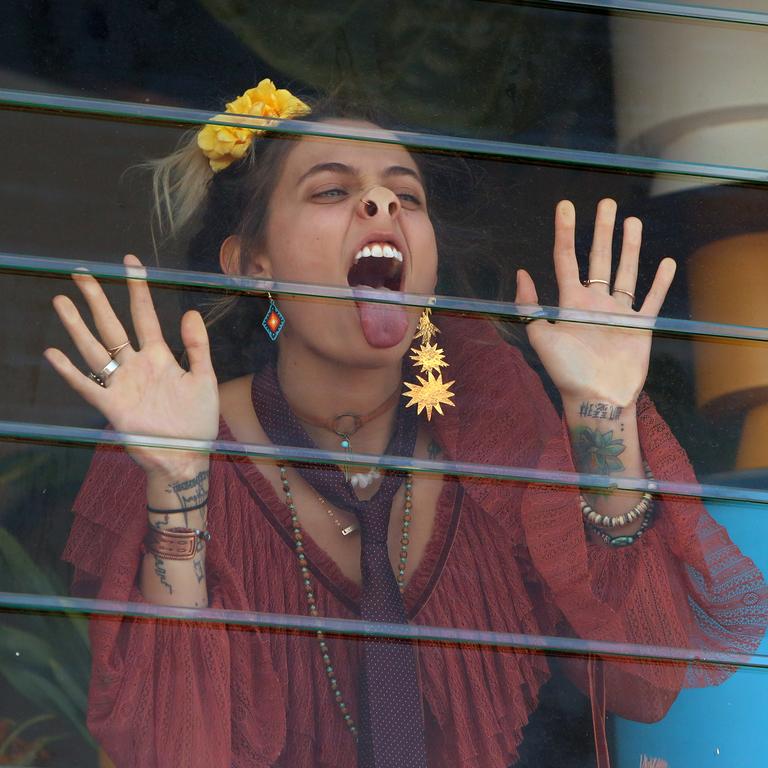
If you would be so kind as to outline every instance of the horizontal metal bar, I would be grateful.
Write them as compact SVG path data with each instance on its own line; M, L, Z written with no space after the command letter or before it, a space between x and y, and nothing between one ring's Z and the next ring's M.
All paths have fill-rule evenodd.
M529 484L551 485L567 488L589 488L596 492L611 493L615 491L648 492L658 496L669 496L743 503L768 504L768 491L725 485L690 483L629 477L611 478L604 475L543 470L525 467L484 464L453 460L437 461L390 455L380 456L362 453L267 445L218 440L210 441L122 433L99 429L8 421L0 421L0 440L53 444L136 446L190 451L202 453L247 457L253 460L287 463L343 464L426 474L435 474Z
M11 611L90 616L102 616L173 620L206 624L219 624L235 627L314 634L317 630L358 641L371 637L396 638L427 645L442 644L480 646L490 649L514 649L531 653L663 661L667 662L760 669L768 669L768 656L723 652L550 636L520 634L408 624L397 624L259 612L207 608L203 609L181 608L152 604L99 600L93 599L0 592L0 609Z
M730 9L705 5L691 5L650 0L490 0L500 4L540 7L561 10L587 11L600 13L617 12L633 12L645 16L658 16L705 21L743 24L755 26L768 26L768 13L739 9Z
M690 336L763 342L768 341L768 328L661 317L654 318L640 315L596 312L557 307L528 305L451 296L428 296L420 294L388 292L304 283L267 281L241 276L153 267L146 267L146 280L152 284L218 291L232 291L264 296L269 291L276 295L306 297L347 301L363 301L421 307L428 306L438 310L524 322L540 319L615 327L634 330L650 330L658 334ZM84 271L100 278L123 279L137 276L136 268L113 263L43 257L0 252L0 272L62 276L78 271Z
M67 96L35 92L0 89L0 108L23 109L73 115L102 117L190 126L210 124L242 127L244 117L250 127L267 132L377 142L402 145L415 149L435 150L465 155L502 158L531 163L539 163L627 172L692 177L717 181L731 181L763 185L768 183L768 169L751 168L678 161L642 156L553 147L407 131L395 131L323 122L282 120L249 116L226 117L202 110Z

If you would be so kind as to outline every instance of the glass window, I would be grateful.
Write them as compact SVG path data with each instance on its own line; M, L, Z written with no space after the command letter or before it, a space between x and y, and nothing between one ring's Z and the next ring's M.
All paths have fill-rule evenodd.
M408 4L143 2L116 7L109 3L11 3L0 60L1 145L0 342L4 394L0 401L0 763L23 765L376 766L605 766L758 766L762 760L760 706L766 686L766 419L767 363L765 187L765 8L753 0L709 5L638 0Z

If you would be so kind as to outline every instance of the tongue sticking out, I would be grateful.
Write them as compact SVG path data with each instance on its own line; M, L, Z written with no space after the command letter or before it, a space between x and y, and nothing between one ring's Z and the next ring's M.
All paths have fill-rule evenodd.
M400 343L406 334L408 327L408 319L405 307L401 305L377 303L366 301L356 302L363 333L370 346L377 348L386 348L394 346Z

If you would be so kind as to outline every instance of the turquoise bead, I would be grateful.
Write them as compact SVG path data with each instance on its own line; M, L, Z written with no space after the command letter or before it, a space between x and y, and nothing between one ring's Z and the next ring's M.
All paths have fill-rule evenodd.
M631 545L635 541L635 536L621 536L612 538L610 542L611 546L618 547L623 547Z

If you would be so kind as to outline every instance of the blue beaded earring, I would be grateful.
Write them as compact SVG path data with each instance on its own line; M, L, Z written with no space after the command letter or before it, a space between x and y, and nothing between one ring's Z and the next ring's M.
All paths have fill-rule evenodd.
M262 325L270 339L275 342L280 334L286 322L284 317L278 308L270 292L267 293L270 303L262 322Z

